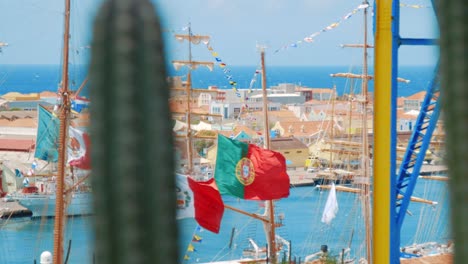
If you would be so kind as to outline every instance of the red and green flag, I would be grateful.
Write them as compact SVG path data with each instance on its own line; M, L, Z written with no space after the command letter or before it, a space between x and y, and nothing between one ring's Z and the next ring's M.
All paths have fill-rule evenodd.
M218 141L215 174L214 176L220 193L232 195L243 199L254 200L270 200L284 198L289 196L290 179L286 171L286 164L284 156L281 153L266 149L261 148L255 145L231 139L218 134Z

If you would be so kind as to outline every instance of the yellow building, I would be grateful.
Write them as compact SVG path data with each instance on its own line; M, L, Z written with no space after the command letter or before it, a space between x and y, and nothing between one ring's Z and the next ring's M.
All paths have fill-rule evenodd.
M305 162L309 155L308 147L298 139L294 137L284 137L282 138L277 138L271 139L270 148L275 151L280 152L285 157L287 166L290 167L304 167Z

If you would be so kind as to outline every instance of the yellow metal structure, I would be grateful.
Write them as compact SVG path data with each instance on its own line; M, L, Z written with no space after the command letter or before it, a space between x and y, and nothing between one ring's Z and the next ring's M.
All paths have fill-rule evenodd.
M373 169L374 181L373 214L373 250L371 263L377 263L381 264L390 263L391 209L387 206L381 205L391 205L391 190L393 174L391 170L391 162L392 158L391 151L392 128L391 119L392 111L391 107L392 89L392 68L393 64L392 57L392 0L385 0L376 2L376 24L374 58L375 56L375 86L374 93L375 97L374 114L374 165Z

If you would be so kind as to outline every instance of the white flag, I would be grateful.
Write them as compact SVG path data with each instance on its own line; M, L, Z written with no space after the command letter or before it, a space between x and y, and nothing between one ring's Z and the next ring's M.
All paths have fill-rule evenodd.
M332 187L330 190L330 192L326 202L324 210L321 221L324 223L329 224L331 223L332 219L334 219L338 211L338 204L336 196L336 191L334 183L332 183Z
M194 196L192 191L189 186L188 182L187 175L177 174L176 175L176 197L177 201L176 205L177 207L176 214L176 218L179 219L186 218L195 217L194 208Z

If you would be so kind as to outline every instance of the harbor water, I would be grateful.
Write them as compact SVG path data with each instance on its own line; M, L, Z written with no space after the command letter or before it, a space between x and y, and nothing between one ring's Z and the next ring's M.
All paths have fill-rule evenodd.
M361 211L362 202L358 194L337 192L339 209L335 219L329 225L320 222L328 191L321 191L313 186L291 188L290 197L275 202L275 210L277 214L277 221L284 225L275 232L291 244L291 258L301 259L320 250L321 245L328 245L331 254L337 255L341 249L350 246L352 255L358 258L365 257L365 246L364 242L365 232L363 217ZM199 263L242 258L243 249L250 248L249 237L261 247L265 246L266 241L262 225L259 221L226 209L222 221L219 235L212 233L199 227L193 218L184 219L177 221L179 229L179 247L180 263ZM447 182L419 179L414 196L435 201L436 205L412 203L409 208L401 234L401 246L432 241L444 243L450 240L449 209ZM18 264L38 262L41 253L46 250L53 251L53 219L24 219L0 220L0 263ZM65 253L71 243L69 264L92 264L94 254L93 217L70 217L66 227ZM264 202L243 200L223 195L224 202L232 206L251 212L264 213ZM282 251L288 251L286 245Z
M328 225L320 222L328 191L320 191L313 186L292 188L288 198L275 202L278 220L284 225L277 229L277 234L291 243L291 257L304 259L308 255L320 250L321 245L327 245L332 255L336 254L344 248L352 247L351 255L365 258L364 229L361 197L352 193L337 193L339 209L335 219ZM262 224L255 220L226 209L222 220L220 234L215 234L198 227L194 219L178 220L180 259L180 263L198 263L241 258L244 249L250 247L249 238L263 248L266 242ZM419 179L413 196L436 201L437 205L410 203L401 233L401 246L432 241L444 243L451 239L447 182L424 180ZM23 219L0 220L0 263L18 264L39 262L40 255L44 250L53 251L53 219ZM1 65L0 70L0 96L9 92L32 93L46 91L56 91L60 79L58 66L50 65ZM350 92L345 79L332 78L329 74L349 71L347 66L326 67L269 67L267 78L270 86L286 83L292 83L313 88L331 88L336 84L338 94ZM94 247L93 226L93 217L71 217L66 225L65 252L70 247L69 264L93 264ZM398 96L409 96L425 89L433 75L433 67L406 67L400 69L399 76L411 81L407 83L399 83ZM212 73L201 69L193 73L194 88L206 88L210 85L215 85L221 89L230 87L222 70L216 69ZM256 67L231 67L231 75L235 78L239 88L249 88ZM251 212L263 213L264 207L262 202L240 200L231 197L223 196L223 200L230 205ZM71 78L72 91L80 86L86 75L86 66L81 66L72 71ZM86 86L80 95L87 96L89 91ZM168 72L172 75L183 75L183 72ZM252 88L258 88L261 83L259 79ZM373 81L368 90L373 91ZM354 85L359 88L357 81Z

